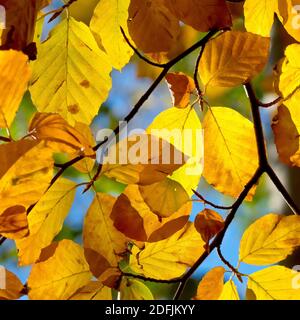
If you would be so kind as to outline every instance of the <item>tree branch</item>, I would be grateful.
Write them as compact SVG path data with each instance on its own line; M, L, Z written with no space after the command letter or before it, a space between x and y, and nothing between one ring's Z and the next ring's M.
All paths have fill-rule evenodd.
M168 284L177 283L181 281L181 278L178 278L167 280L156 279L143 276L143 275L127 273L126 272L122 272L122 276L130 277L145 281L147 281L157 283L164 283Z

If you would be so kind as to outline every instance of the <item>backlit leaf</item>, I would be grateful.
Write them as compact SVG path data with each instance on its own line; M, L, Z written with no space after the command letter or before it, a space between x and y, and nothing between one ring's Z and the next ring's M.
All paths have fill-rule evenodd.
M33 65L33 74L30 90L34 104L40 112L59 113L70 125L74 125L76 121L90 124L93 119L98 113L99 107L107 98L111 85L110 73L112 68L107 56L98 46L90 30L85 24L78 22L72 18L68 18L59 23L51 33L48 39L38 46L38 59Z
M269 52L270 40L271 39L250 33L237 31L229 31L222 34L216 38L209 41L204 50L199 66L199 74L205 88L218 86L223 87L232 87L243 84L247 82L262 71L267 62Z
M112 300L112 293L110 288L104 286L101 282L97 281L90 281L87 285L79 289L73 296L68 299L71 300Z
M296 247L300 245L300 217L295 215L291 216L282 216L275 214L269 214L257 220L252 224L248 228L243 235L240 246L240 253L239 258L241 262L258 265L266 265L276 263L284 259L293 252Z
M207 181L219 191L227 195L238 197L248 182L252 177L258 167L258 158L253 124L237 112L229 108L219 107L213 107L208 110L203 123L205 147L204 157L205 161L203 175ZM253 187L246 199L251 200L255 191Z
M16 51L11 50L7 51L0 51L0 128L9 128L13 121L27 87L29 81L31 76L31 72L28 63L28 57L22 53Z
M133 247L130 262L130 267L134 272L142 274L148 277L167 280L179 277L183 275L188 267L192 266L193 264L200 256L204 251L203 247L204 243L193 224L187 224L183 229L177 232L172 236L167 239L158 242L145 244L144 248L140 249Z
M121 26L128 37L127 19L128 21L128 11L130 0L100 0L95 10L90 25L91 30L104 48L113 67L120 70L128 63L133 53L132 49L127 44L121 32Z
M224 284L223 289L221 295L220 295L218 300L240 300L239 295L235 284L231 279Z
M71 207L75 194L75 183L69 180L62 178L60 178L42 197L30 212L28 216L29 231L30 233L27 237L16 241L17 249L18 247L19 265L26 265L34 263L39 257L42 249L50 245L53 239L60 231L64 221Z
M52 178L53 166L52 151L45 146L44 142L37 142L26 140L23 140L0 145L0 215L6 209L17 204L23 206L27 209L31 205L38 201L46 190Z
M23 295L21 291L25 288L17 276L8 270L1 267L0 272L0 283L4 284L5 288L2 288L2 285L0 287L0 300L14 300L18 299ZM5 277L4 279L2 278Z
M45 254L46 258L40 262L36 263L32 268L31 272L28 279L29 298L33 300L64 300L70 298L79 289L89 283L91 276L87 262L85 260L83 250L79 245L69 240L64 240L53 244L43 250L42 255Z
M250 289L257 300L300 300L300 290L299 285L295 282L296 276L296 272L292 270L282 266L273 266L268 268L258 271L250 275L249 276L247 287L249 292Z
M121 300L154 300L153 296L149 288L144 284L141 281L133 279L128 278L124 278L121 283L120 288L121 296Z

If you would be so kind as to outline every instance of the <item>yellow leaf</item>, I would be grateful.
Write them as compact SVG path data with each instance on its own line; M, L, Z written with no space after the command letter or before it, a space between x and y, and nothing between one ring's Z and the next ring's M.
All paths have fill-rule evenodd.
M293 94L299 89L300 75L300 64L299 60L300 48L300 44L292 44L287 47L285 51L285 58L281 66L281 72L279 80L279 89L285 99L286 98Z
M274 20L274 14L278 12L278 8L279 2L283 2L287 0L282 1L274 0L263 0L265 1L257 0L246 0L244 5L245 25L248 32L251 32L265 37L269 37Z
M37 142L26 140L23 140L0 145L0 215L6 209L17 204L23 206L27 209L31 205L38 201L47 189L52 177L53 169L53 165L52 152L49 148L45 147L44 142Z
M43 140L47 141L49 146L56 152L64 152L78 155L82 155L86 156L95 157L95 153L92 148L88 140L82 135L80 131L69 125L60 115L51 113L36 113L31 121L29 129L30 136L37 140Z
M206 244L208 244L210 240L224 228L224 221L222 217L216 212L212 210L208 209L205 209L197 215L194 222L196 230L199 232L203 240Z
M69 298L79 289L89 283L91 276L87 262L85 260L83 250L79 245L69 240L64 240L53 244L42 251L42 256L44 252L48 259L44 259L33 266L28 279L29 298L33 300L64 300Z
M243 84L247 82L262 71L267 62L269 53L270 39L246 32L234 31L229 31L222 34L216 38L209 41L204 50L199 66L199 75L206 89L208 86L213 87L217 86L224 87L232 87Z
M181 108L185 108L189 105L191 93L192 94L196 88L195 85L194 80L190 77L180 72L176 72L178 73L168 73L165 77L169 86L170 91L172 95L173 101L173 105L176 107Z
M73 202L75 194L75 183L69 180L62 178L60 178L41 198L35 206L30 212L28 216L28 221L30 234L25 238L15 241L18 249L19 265L26 265L31 264L38 260L42 249L50 245L53 239L60 231Z
M144 284L140 281L134 279L124 278L122 281L120 286L121 300L154 300L154 298L149 288Z
M218 300L222 292L223 288L224 277L225 269L222 267L216 267L212 269L202 278L202 279L198 286L196 295L195 300Z
M299 16L299 4L300 4L299 0L286 0L284 1L279 1L278 5L279 15L279 20L281 21L285 28L288 33L295 39L299 42L300 40Z
M35 25L35 21L39 10L48 4L49 0L0 0L0 5L4 6L6 10L6 27L2 33L1 40L2 48L9 49L23 50L33 41Z
M19 107L21 101L26 90L31 76L31 72L28 63L28 57L22 53L16 51L11 50L7 51L0 51L0 128L9 128L14 120L16 113Z
M132 239L140 241L146 241L153 242L165 239L184 227L188 219L192 206L191 202L188 202L179 207L178 210L169 217L165 218L159 218L156 213L154 213L145 201L138 185L129 185L119 197L115 203L111 213L111 218L114 222L115 227L124 234ZM157 194L161 194L157 190ZM171 207L172 203L168 206Z
M163 180L170 174L185 164L185 155L166 141L149 134L140 134L131 136L110 147L107 158L103 160L102 172L107 176L125 184L130 184L149 185Z
M291 166L300 166L300 111L299 107L300 97L300 91L299 91L285 101L284 104L278 107L278 113L273 119L272 127L275 139L275 142L278 154L281 161Z
M127 19L128 21L128 11L130 0L101 0L95 9L90 25L91 30L94 34L96 39L104 48L113 67L120 70L128 63L133 53L132 49L127 44L121 32L121 26L128 37Z
M219 29L231 26L231 16L225 1L223 0L204 0L200 1L196 0L167 0L166 2L168 7L172 13L174 13L176 17L185 23L202 32L206 32L213 29Z
M16 275L11 272L10 271L3 268L0 268L0 300L14 300L18 299L23 295L21 291L25 288L21 282ZM4 283L5 288L1 288Z
M71 300L112 300L112 294L111 289L103 285L101 282L97 281L90 281L87 285L79 289L73 296L68 299Z
M26 236L29 232L28 228L27 213L25 207L17 205L9 208L4 211L0 216L0 234L5 237L7 238L14 239L20 239Z
M230 280L224 284L223 289L221 295L220 295L218 300L240 300L239 296L235 283L231 280Z
M203 170L203 150L204 146L203 141L203 134L200 120L194 108L192 107L188 107L184 109L170 108L160 113L153 121L147 129L147 132L159 137L172 144L177 149L183 152L189 158L183 166L175 171L170 177L172 179L181 184L185 189L190 197L193 193L192 189L197 189L198 184Z
M51 33L49 39L38 45L38 60L33 63L33 74L30 90L34 104L40 112L59 113L70 125L74 125L76 121L84 123L89 125L93 119L98 113L99 107L107 98L111 85L110 73L112 68L107 56L98 46L90 30L85 24L78 22L72 18L68 18L59 23Z
M139 190L144 201L148 205L152 212L162 218L170 217L172 215L177 211L185 204L190 200L189 196L183 187L177 182L171 179L167 178L160 182L150 185L144 186L140 186Z
M296 272L292 270L282 266L273 266L268 268L258 271L248 276L248 286L247 295L251 294L255 296L257 300L300 300L300 290L299 286L295 281L297 276Z
M146 243L143 249L138 249L137 247L133 247L130 262L130 267L132 271L143 275L147 277L158 279L168 280L182 276L188 267L192 266L204 251L203 247L204 243L193 224L189 223L182 229L167 239L153 243Z
M118 263L122 258L121 254L125 252L127 248L127 243L128 241L126 237L114 227L113 222L110 218L111 211L116 200L115 198L109 195L101 193L97 193L88 211L84 221L83 234L83 241L88 263L95 266L95 270L91 266L91 270L96 277L99 277L107 268L114 267L118 267ZM101 268L98 268L96 259L89 259L86 249L91 249L101 256L97 258L102 260L102 264L99 260ZM105 267L103 260L104 258L107 262ZM98 256L95 253L94 256Z
M239 258L241 262L258 265L264 265L273 264L285 259L288 255L292 253L295 248L300 245L300 216L282 216L275 214L269 214L257 220L246 229L241 241Z
M249 120L245 118L233 109L221 107L214 107L209 109L205 116L203 125L204 131L205 148L204 157L205 162L203 175L209 184L213 185L217 190L227 195L234 197L238 197L248 182L252 177L258 167L258 158L256 146L256 142L253 125ZM251 200L255 191L255 186L247 196L247 200Z
M178 36L180 31L179 23L178 19L173 16L165 5L164 1L158 0L150 0L146 1L132 0L129 7L129 16L128 27L131 36L138 48L146 53L153 53L168 52L176 42Z

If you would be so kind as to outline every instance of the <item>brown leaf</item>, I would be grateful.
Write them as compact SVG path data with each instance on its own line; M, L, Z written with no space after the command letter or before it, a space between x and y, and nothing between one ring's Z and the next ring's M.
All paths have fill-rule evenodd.
M196 216L195 221L195 226L196 230L200 233L203 240L204 241L205 241L207 245L209 241L224 228L224 221L222 217L216 212L212 210L209 209L205 209Z
M0 216L0 234L5 237L7 238L14 239L20 239L28 235L29 230L28 229L28 225L26 208L24 206L16 205L5 210Z
M173 101L174 106L180 108L186 108L189 104L191 95L195 89L195 85L194 80L190 77L180 72L176 72L178 73L169 73L166 75L166 79L169 85L171 93L172 93Z

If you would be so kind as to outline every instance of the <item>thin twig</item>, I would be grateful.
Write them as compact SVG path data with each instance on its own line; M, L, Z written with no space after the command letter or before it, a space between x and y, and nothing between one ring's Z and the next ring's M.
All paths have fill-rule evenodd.
M280 97L279 97L274 100L270 102L266 103L264 103L258 100L257 103L260 107L264 108L268 108L276 105L282 103L283 99Z
M177 283L181 281L181 279L179 278L172 279L168 280L164 280L152 278L146 277L138 274L134 274L123 272L122 271L122 276L130 277L145 281L147 281L157 283L164 283L168 284Z
M132 49L139 58L148 64L154 66L154 67L165 68L167 65L167 63L162 63L164 64L157 63L150 60L139 52L137 48L133 45L127 36L123 28L121 27L120 26L121 32L122 34L129 47Z
M228 210L232 209L232 205L230 206L223 206L215 204L214 203L207 200L199 193L193 189L192 188L193 193L206 204L207 204L216 209L227 210Z

